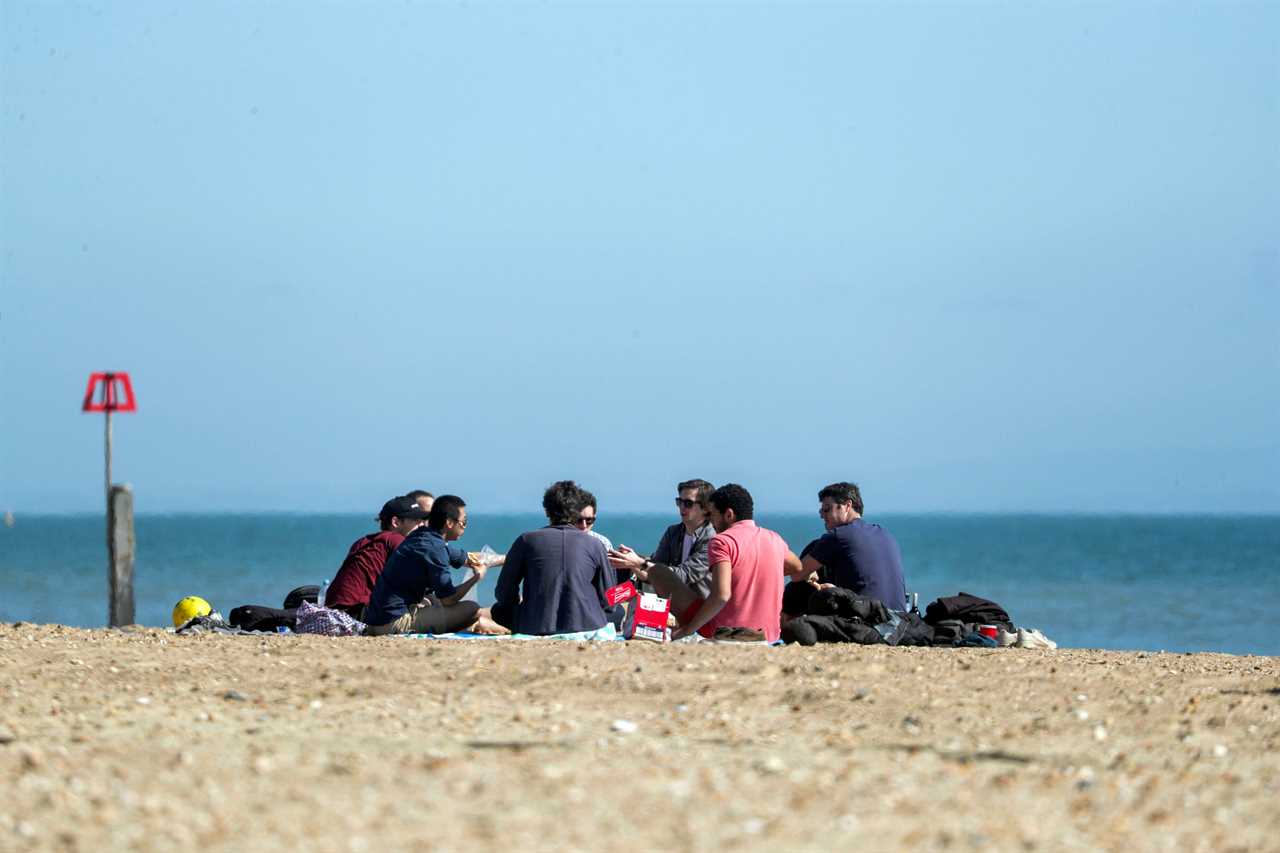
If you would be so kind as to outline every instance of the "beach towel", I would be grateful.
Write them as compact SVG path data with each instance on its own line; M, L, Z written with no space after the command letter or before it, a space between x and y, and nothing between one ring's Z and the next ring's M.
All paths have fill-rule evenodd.
M416 639L441 640L557 640L602 642L623 640L613 623L607 623L604 627L596 630L549 635L536 635L518 634L500 635L478 634L467 632L456 632L441 634L410 634L394 635Z

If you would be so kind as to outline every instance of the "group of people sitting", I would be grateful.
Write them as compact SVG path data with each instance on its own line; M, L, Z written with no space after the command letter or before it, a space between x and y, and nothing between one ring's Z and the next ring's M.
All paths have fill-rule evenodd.
M905 610L907 603L899 546L887 529L862 519L863 503L857 484L836 482L819 490L819 512L827 531L796 556L779 534L755 524L752 495L739 484L715 486L703 479L679 482L675 500L681 520L667 528L654 550L646 556L620 543L617 547L594 530L598 502L592 494L571 480L552 483L541 502L549 524L520 535L503 556L488 556L456 547L467 528L467 508L463 498L418 490L387 501L379 515L380 530L354 542L326 595L325 606L343 611L365 623L367 634L475 632L548 636L596 631L611 623L620 628L627 622L626 603L610 604L610 590L626 580L670 600L673 641L696 634L710 638L720 629L745 629L772 643L781 637L785 584L800 583L819 589L840 588L882 602L888 609ZM467 593L495 566L501 565L491 608L466 599ZM469 569L467 579L455 584L451 571Z

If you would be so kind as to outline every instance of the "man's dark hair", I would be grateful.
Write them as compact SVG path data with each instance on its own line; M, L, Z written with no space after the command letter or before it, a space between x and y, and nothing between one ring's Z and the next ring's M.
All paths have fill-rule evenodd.
M405 497L415 501L424 497L434 499L435 496L430 492L425 490L417 489L418 490L413 490L406 493Z
M461 509L467 505L463 499L455 495L440 495L434 502L428 520L428 526L431 530L440 531L445 525L446 521L458 521L461 517Z
M695 498L705 511L708 506L708 500L710 495L714 490L714 486L708 481L701 479L693 479L681 482L677 486L677 493L682 492L688 489L696 489L697 491Z
M737 521L749 520L753 518L753 501L749 492L741 485L730 483L713 490L707 499L722 514L728 509L733 509Z
M819 501L830 499L837 504L852 503L854 511L862 516L863 510L863 504L859 488L856 484L847 482L838 482L826 486L818 492Z
M543 494L542 506L551 525L573 524L576 520L583 507L589 505L584 499L584 491L574 481L566 480L552 483Z
M377 518L381 532L391 530L392 524L392 520L397 517L396 510L396 502L405 496L401 496L396 498L392 498L385 502Z
M582 504L579 511L583 508L590 507L598 511L598 507L597 500L594 494L587 490L583 489L581 490L582 500Z

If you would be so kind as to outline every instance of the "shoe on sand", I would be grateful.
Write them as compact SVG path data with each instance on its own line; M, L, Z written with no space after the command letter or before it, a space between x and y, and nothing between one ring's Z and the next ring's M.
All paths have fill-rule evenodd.
M1048 638L1037 629L1029 628L1020 628L1017 632L1017 639L1015 646L1021 648L1057 649L1057 644Z
M998 646L1003 647L1011 646L1016 644L1018 639L1017 631L1010 631L1001 626L997 626L997 630L996 641Z

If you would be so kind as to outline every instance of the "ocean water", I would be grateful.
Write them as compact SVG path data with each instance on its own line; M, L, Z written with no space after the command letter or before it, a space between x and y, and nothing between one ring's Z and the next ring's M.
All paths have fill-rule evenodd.
M890 528L902 546L908 589L919 594L921 604L962 590L1000 602L1018 625L1039 628L1063 646L1133 650L1212 651L1280 656L1280 516L986 515L888 515L869 518ZM363 515L141 515L136 522L137 550L135 585L139 623L168 626L173 605L183 595L201 595L224 613L246 602L278 607L291 587L332 578L351 542L376 526ZM106 621L105 521L100 515L18 516L13 527L0 527L0 620L99 627ZM538 514L487 515L474 513L461 545L474 551L487 544L503 552L519 533L546 523ZM674 516L602 514L599 531L613 540L649 552ZM779 532L796 552L823 531L816 514L761 516L758 522ZM478 589L482 605L491 602L496 570Z

